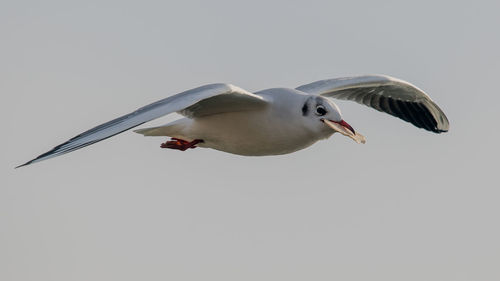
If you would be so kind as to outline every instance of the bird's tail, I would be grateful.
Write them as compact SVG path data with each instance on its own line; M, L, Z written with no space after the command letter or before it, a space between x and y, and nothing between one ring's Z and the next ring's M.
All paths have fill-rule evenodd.
M186 129L186 120L184 119L180 119L165 125L154 127L145 128L134 130L134 132L141 134L145 136L173 136L177 135L182 132L185 127Z

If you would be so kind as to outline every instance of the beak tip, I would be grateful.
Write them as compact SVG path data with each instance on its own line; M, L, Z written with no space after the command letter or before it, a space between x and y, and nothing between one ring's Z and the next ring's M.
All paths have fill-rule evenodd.
M341 125L345 127L350 130L353 134L356 134L355 130L346 122L343 120L339 121L341 122L337 122Z

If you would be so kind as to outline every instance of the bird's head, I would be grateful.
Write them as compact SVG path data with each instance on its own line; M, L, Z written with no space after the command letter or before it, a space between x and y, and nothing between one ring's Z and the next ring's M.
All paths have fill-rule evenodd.
M302 111L303 116L307 118L311 126L312 126L326 135L330 135L335 132L338 132L353 139L358 143L365 143L365 138L360 134L355 132L355 131L347 122L343 120L340 110L336 104L326 98L318 96L309 96L303 104Z

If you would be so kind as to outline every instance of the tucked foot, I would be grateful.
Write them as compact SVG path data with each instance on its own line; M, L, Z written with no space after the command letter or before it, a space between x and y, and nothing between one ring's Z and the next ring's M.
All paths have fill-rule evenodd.
M183 151L187 150L189 148L196 148L196 144L201 143L204 141L200 139L196 139L190 142L181 139L175 138L170 138L172 139L164 143L162 143L160 147L163 148L175 149Z

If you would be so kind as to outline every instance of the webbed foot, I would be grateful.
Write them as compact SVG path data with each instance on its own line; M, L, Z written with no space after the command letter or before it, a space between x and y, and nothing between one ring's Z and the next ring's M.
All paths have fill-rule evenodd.
M196 144L201 143L204 141L200 139L196 139L190 142L181 139L175 138L170 138L172 139L164 143L162 143L160 147L163 148L175 149L179 150L184 151L190 148L196 148Z

